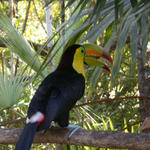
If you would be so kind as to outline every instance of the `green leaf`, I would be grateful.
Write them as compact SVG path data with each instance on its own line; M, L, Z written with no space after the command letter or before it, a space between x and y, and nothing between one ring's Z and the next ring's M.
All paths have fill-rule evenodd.
M108 42L111 37L114 25L114 23L112 23L106 28L106 32L104 38L104 45Z
M77 5L73 11L73 13L71 14L73 14L77 11L80 6L81 8L81 6L84 1L82 0L80 0ZM79 16L82 10L80 8L80 10L77 16Z
M0 39L9 49L15 53L25 62L33 69L37 72L39 71L41 65L40 61L38 57L31 46L30 45L27 41L28 40L25 40L23 36L17 32L17 31L12 25L8 17L4 15L0 14L0 28L2 31L2 33L0 35ZM44 73L43 71L43 75L44 77Z
M130 0L130 2L133 8L134 7L137 5L137 0Z
M72 0L69 0L65 8L67 8L71 6L72 5L74 5L72 4L76 1Z
M136 61L137 52L138 38L138 27L136 22L132 25L131 29L130 36L131 52L132 56L132 62L134 63L132 63L135 67Z
M107 16L98 24L94 26L90 32L89 32L84 40L85 40L89 39L92 43L96 41L96 40L104 31L114 20L114 13L112 12L111 14Z
M142 46L142 54L144 58L146 53L147 48L148 38L148 14L144 14L141 19L141 32Z
M102 10L105 6L106 0L97 0L95 5L94 8L93 13L91 18L93 18L94 15L96 15L96 17L94 23L96 23L96 21L97 21Z
M116 31L114 31L116 30L112 31L112 33L109 39L105 45L104 48L105 49L107 50L110 49L111 45L116 41Z
M13 75L12 72L9 76L5 70L4 75L4 77L2 73L0 73L0 108L4 108L12 106L14 104L16 104L21 96L21 95L24 91L25 85L25 79L21 76L18 77Z
M96 85L99 80L100 74L101 76L102 69L97 67L92 74L90 78L90 87L88 93L88 99L90 97L93 91L94 90Z
M77 41L81 36L84 32L85 31L89 28L91 24L90 25L89 21L85 22L82 26L77 27L79 28L75 30L71 35L65 46L64 50L66 50L67 47L77 42ZM82 20L79 22L79 25L83 23Z
M115 0L115 22L117 26L118 20L118 16L119 14L118 13L119 9L118 11L119 7L119 0Z
M122 51L125 44L126 40L128 36L129 26L130 28L130 23L131 23L133 18L126 18L129 20L125 20L125 23L122 30L121 31L121 32L118 38L117 48L115 52L114 62L114 66L113 66L111 79L112 83L114 83L116 76L119 71L120 66L122 57ZM127 17L129 14L128 12Z

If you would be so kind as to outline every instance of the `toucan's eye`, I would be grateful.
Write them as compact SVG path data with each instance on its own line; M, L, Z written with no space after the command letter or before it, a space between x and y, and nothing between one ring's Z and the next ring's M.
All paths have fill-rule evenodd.
M84 49L82 47L81 52L82 53L84 53Z

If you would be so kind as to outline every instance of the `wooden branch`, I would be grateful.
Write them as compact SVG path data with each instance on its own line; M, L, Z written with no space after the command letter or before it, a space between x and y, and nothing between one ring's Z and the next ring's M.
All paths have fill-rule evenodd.
M72 129L63 128L59 128L53 127L52 129L48 129L45 133L39 132L35 135L34 143L58 143L63 144L61 143L67 144L96 147L101 148L116 148L123 149L142 150L150 150L150 135L148 134L143 134L145 133L139 134L124 133L117 131L98 131L92 130L78 129L69 140L68 136L71 130ZM22 129L12 128L13 129L8 128L6 129L0 129L0 144L16 144L22 131Z
M38 11L36 7L35 1L33 0L33 3L36 15L42 27L46 34L47 34L47 32L41 19L39 15L38 16Z
M150 99L150 96L125 96L127 97L122 97L108 98L101 99L97 100L92 100L94 101L89 100L89 101L84 103L75 105L74 108L79 107L83 107L83 106L95 104L100 103L105 103L115 101L124 101L132 99L138 99L136 98L140 99L145 98Z
M25 31L27 22L29 14L30 7L31 3L31 0L29 0L28 5L26 12L26 16L24 22L22 31L22 35Z
M79 107L83 107L89 105L97 104L100 103L98 104L105 103L115 101L124 101L138 98L139 99L145 98L150 99L149 95L148 97L146 96L147 97L143 96L127 96L125 97L119 97L111 98L107 98L96 100L90 101L89 99L89 101L85 103L77 104L74 106L74 108ZM18 123L22 121L26 120L26 118L22 118L20 119L12 120L8 122L4 122L2 124L0 121L0 127L3 126L9 125L11 124ZM129 125L129 127L124 128L120 131L127 129L125 128L128 128L136 124L138 124L138 122L136 122L134 123ZM141 122L143 121L139 121L139 123Z
M138 121L127 124L127 126L118 131L123 131L127 129L130 129L131 127L139 124L143 122L141 121L142 120Z

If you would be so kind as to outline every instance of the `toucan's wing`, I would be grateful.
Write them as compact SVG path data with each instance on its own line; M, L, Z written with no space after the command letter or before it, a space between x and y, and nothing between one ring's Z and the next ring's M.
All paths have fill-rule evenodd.
M65 112L60 115L62 116L57 116L59 117L54 120L59 124L59 126L63 127L67 127L69 124L69 111L67 112Z
M49 127L51 121L55 121L58 122L59 125L63 127L68 125L69 114L69 110L75 105L76 101L80 99L83 95L84 91L84 81L85 83L84 76L73 73L73 72L69 74L67 71L67 73L64 71L62 71L58 74L57 72L57 76L55 73L55 77L57 77L57 79L55 83L55 78L51 77L53 78L52 84L55 86L51 87L50 92L51 93L48 99L45 110L45 119L40 125L37 130L41 130Z
M56 121L61 120L62 115L63 113L65 117L66 116L68 115L70 109L75 105L76 101L80 99L83 95L84 91L84 84L85 80L83 76L81 74L77 74L74 70L60 70L62 71L57 71L53 73L46 77L39 87L34 96L30 104L28 111L28 115L29 119L31 117L38 112L45 114L45 119L42 124L38 127L42 129L45 127L48 127L48 123L50 126L51 121L55 120ZM66 117L66 123L68 118L69 117Z

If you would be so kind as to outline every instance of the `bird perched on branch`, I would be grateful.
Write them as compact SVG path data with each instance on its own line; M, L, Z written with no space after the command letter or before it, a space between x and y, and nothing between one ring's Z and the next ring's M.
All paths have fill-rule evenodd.
M69 112L80 98L83 96L85 87L85 75L84 64L91 66L98 66L103 68L110 72L109 67L98 58L102 57L112 64L113 62L109 54L104 50L98 46L94 44L89 44L79 45L75 44L67 48L67 49L63 54L60 62L56 70L47 76L40 85L32 99L28 109L26 125L18 142L16 146L16 150L30 150L31 145L33 141L34 136L37 131L49 128L52 121L57 122L60 127L67 127L69 123Z

